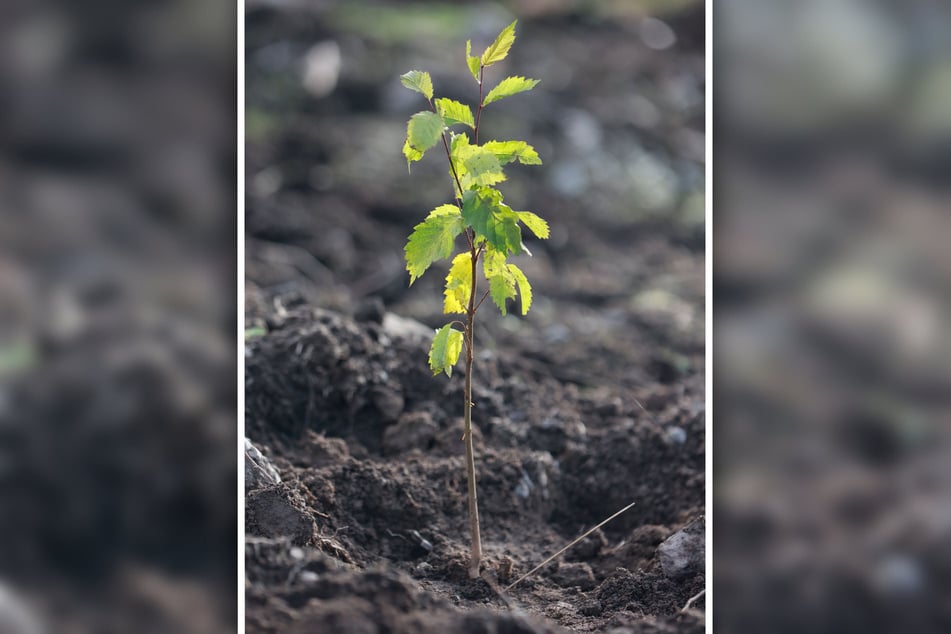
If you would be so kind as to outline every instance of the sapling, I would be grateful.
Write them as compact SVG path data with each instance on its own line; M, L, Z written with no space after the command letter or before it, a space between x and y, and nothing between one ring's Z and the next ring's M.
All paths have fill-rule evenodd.
M515 211L503 202L502 193L494 186L507 179L502 167L513 162L529 165L542 164L535 148L519 140L479 142L481 116L487 105L533 88L539 81L519 76L509 76L485 92L485 69L505 59L514 42L516 21L509 24L479 57L471 55L471 40L466 43L466 63L480 90L475 116L469 106L449 98L436 98L430 73L414 70L401 76L401 84L425 96L430 109L416 113L409 119L403 151L409 166L441 142L447 158L454 202L437 206L413 231L404 250L411 286L435 261L453 256L458 235L466 237L463 249L452 258L445 285L443 313L464 315L464 321L454 319L436 331L429 353L429 366L435 376L444 371L448 377L465 349L464 434L467 473L471 550L469 577L480 576L481 546L472 431L472 376L474 356L474 317L488 295L505 316L507 312L506 301L519 296L523 316L532 304L532 289L523 271L509 260L510 255L530 254L522 241L521 224L541 240L549 237L548 223L530 211ZM487 287L479 297L478 268L480 260Z

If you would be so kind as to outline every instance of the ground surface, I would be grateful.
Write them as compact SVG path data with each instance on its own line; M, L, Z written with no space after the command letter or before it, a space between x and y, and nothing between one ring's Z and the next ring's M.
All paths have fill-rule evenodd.
M663 52L646 47L639 16L574 15L556 1L527 19L508 71L539 77L551 87L526 98L525 111L498 109L492 134L524 137L538 147L546 166L512 175L503 192L552 221L553 239L529 244L535 256L521 264L536 288L536 303L526 318L480 310L474 387L477 463L486 571L505 586L583 531L634 500L637 506L501 598L485 581L467 579L468 532L461 419L463 372L433 378L425 363L432 328L440 325L442 265L408 289L400 252L411 226L449 194L442 165L428 158L408 176L399 151L405 119L420 105L406 100L392 79L414 65L432 70L437 86L456 98L472 98L439 44L406 44L397 35L354 31L349 13L328 2L314 14L252 7L248 21L248 116L247 325L264 333L246 341L246 433L253 448L247 478L247 632L538 632L575 631L702 632L704 600L685 613L679 610L705 585L696 557L678 572L662 565L657 548L702 529L704 510L704 351L702 198L702 43L694 39L703 14L695 10L667 18L680 39ZM316 42L335 42L343 59L333 93L318 99L299 88L300 60ZM450 12L444 19L490 37L509 17L478 21Z

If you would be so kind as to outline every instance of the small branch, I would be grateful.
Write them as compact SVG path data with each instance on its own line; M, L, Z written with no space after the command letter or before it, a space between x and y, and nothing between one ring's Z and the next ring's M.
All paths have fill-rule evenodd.
M474 140L476 145L478 145L479 131L479 125L482 111L484 106L483 101L483 93L484 65L480 63L479 92L479 102L474 129Z
M685 612L691 607L693 603L704 595L707 589L703 589L698 593L691 597L686 603L681 610L681 612Z
M462 206L461 199L463 195L463 190L460 179L458 175L451 156L451 153L448 141L446 137L445 131L441 132L441 136L450 166L452 174L454 178L459 191L459 199L457 202L461 210ZM432 111L436 113L437 111L432 100L430 98L428 101Z
M539 564L529 572L523 575L511 584L504 588L506 592L525 579L533 574L598 529L614 519L634 506L637 502L633 502L612 515L590 529Z
M481 298L475 306L473 310L474 314L475 313L489 294L490 293L490 289L486 289L486 290Z

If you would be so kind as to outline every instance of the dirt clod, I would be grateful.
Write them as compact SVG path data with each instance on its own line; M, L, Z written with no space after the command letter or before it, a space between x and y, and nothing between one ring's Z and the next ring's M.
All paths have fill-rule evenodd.
M294 544L307 544L312 538L315 531L314 522L300 504L292 500L286 485L277 484L251 492L246 496L247 518L247 529L250 534L266 537L290 537Z

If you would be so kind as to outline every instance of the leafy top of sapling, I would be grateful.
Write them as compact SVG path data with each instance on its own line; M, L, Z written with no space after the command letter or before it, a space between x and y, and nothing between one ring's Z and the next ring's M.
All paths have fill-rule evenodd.
M458 360L464 345L471 346L471 317L489 294L504 316L507 312L507 301L521 297L521 314L526 314L532 304L532 290L526 275L508 259L511 255L530 254L523 242L522 226L541 239L549 238L548 223L532 211L514 211L506 202L497 185L506 181L505 166L512 164L537 165L543 163L533 147L522 140L490 140L479 144L479 126L483 109L488 105L534 88L539 80L516 75L506 77L486 92L485 87L485 69L505 59L514 44L516 21L512 21L479 56L472 55L471 41L467 41L465 56L467 67L479 86L479 102L473 108L456 100L435 96L433 80L427 71L412 70L401 76L401 83L426 98L429 109L414 113L408 121L403 153L409 167L437 145L442 145L446 153L455 203L440 205L415 227L404 250L411 285L436 261L452 257L459 235L465 235L465 248L453 258L446 280L444 295L444 314L466 314L469 326L453 320L437 331L430 350L429 365L434 374L445 372L448 376ZM475 286L479 268L489 287L477 303ZM467 332L456 330L454 325L463 325Z

